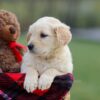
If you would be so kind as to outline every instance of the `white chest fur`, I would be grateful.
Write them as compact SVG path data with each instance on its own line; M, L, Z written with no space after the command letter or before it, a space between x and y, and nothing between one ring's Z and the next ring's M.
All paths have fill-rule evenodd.
M52 59L44 59L37 57L33 54L29 52L26 53L23 59L23 63L22 66L21 71L25 73L27 72L27 67L35 68L38 72L40 75L46 70L50 68L54 68L57 69L57 70L62 72L63 73L68 73L68 72L72 73L73 67L72 61L71 57L72 59L70 52L70 51L68 48L64 50L63 53L59 54Z

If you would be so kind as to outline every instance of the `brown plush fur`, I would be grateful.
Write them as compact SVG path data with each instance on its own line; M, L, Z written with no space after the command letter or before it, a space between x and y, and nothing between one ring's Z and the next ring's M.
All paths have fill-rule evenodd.
M9 42L14 41L16 41L18 38L20 34L20 26L18 21L15 15L15 14L12 13L8 11L2 10L0 12L0 68L1 68L3 72L19 72L20 67L21 63L17 63L16 57L15 56L12 51L9 47L9 45L8 47Z

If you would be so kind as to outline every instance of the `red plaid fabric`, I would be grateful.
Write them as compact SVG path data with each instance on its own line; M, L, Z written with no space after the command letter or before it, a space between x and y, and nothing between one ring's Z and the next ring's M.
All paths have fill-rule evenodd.
M1 72L0 77L0 100L61 100L64 95L65 97L65 95L70 89L72 85L73 81L73 75L69 73L69 74L64 75L55 77L54 81L50 89L48 90L43 91L39 90L34 91L32 95L32 93L27 93L26 90L23 89L23 84L25 76L25 74L15 73L7 73L3 74L5 73L2 74Z

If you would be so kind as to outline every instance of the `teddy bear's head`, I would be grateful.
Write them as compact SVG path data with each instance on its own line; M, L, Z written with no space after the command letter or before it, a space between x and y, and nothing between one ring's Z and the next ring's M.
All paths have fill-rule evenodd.
M11 41L16 41L18 38L20 34L20 25L16 17L16 15L11 12L4 10L0 10L0 38L1 38L6 41L10 42Z

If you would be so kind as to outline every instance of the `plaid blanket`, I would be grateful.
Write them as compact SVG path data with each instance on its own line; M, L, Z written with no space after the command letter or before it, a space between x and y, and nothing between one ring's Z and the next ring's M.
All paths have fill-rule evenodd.
M62 100L62 99L65 95L70 89L72 85L73 81L73 75L69 73L69 74L64 75L55 77L54 82L52 84L51 88L48 90L43 91L39 90L37 90L32 93L27 93L26 90L23 89L23 84L25 76L25 74L17 73L4 73L2 74L1 72L0 77L0 100Z

